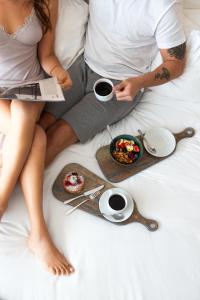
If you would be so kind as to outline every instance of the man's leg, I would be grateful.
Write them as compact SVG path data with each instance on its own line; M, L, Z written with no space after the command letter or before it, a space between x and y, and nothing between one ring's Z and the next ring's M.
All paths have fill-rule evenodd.
M85 96L82 96L79 102L74 105L66 112L59 116L59 120L47 130L47 145L46 166L55 158L55 156L68 146L78 141L83 143L94 136L99 132L105 129L108 124L113 124L126 116L137 104L141 100L142 93L138 94L133 101L117 101L115 96L111 101L105 102L98 101L95 97L93 90L94 84L101 76L92 71L82 60L82 69L84 76L79 78L80 82L84 80L84 92ZM116 80L112 80L114 85L120 82Z
M78 138L76 134L73 129L68 123L61 119L60 119L56 121L56 123L49 128L46 133L47 135L47 143L46 162L46 166L48 166L53 160L56 156L58 154L67 147L77 142Z
M115 99L104 103L96 100L93 92L90 92L77 104L52 126L47 131L47 142L46 165L48 165L56 156L60 152L70 145L80 141L84 143L89 139L95 136L99 132L105 129L108 124L112 124L118 121L126 116L137 104L141 100L142 92L132 102L128 101L118 101Z
M41 117L38 123L39 123L39 124L45 131L57 121L56 117L50 113L48 112L43 111L41 115Z

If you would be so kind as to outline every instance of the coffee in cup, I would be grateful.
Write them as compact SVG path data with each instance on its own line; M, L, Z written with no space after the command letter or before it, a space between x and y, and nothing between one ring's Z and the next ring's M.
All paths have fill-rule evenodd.
M116 191L116 192L109 195L107 202L107 215L119 214L125 211L127 207L127 197L123 194Z
M113 88L114 86L111 80L105 78L101 78L95 82L93 90L96 97L99 101L108 101L112 99L114 94Z
M115 195L111 195L108 202L110 207L114 210L119 211L123 210L125 208L126 204L125 198L119 194L113 194Z

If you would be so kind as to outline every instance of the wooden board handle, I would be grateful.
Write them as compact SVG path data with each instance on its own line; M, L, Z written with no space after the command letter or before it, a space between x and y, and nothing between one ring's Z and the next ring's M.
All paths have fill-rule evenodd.
M174 133L177 142L181 140L182 139L186 138L190 138L194 136L195 135L195 131L192 127L189 127L185 128L182 132L175 134Z
M134 202L134 206L133 219L134 221L142 224L150 231L156 231L159 227L158 222L154 220L148 219L142 216L138 210L135 200Z
M139 216L138 217L136 221L135 219L135 221L140 223L144 225L149 231L155 231L157 230L159 226L158 227L158 223L157 221L145 218L141 215Z

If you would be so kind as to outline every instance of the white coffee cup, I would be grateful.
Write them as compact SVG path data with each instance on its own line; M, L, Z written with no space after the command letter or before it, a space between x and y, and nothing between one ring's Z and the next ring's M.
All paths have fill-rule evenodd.
M98 100L101 101L105 102L111 100L113 98L114 94L114 86L111 80L110 80L106 78L102 78L98 80L95 83L93 88L94 92L95 95ZM105 85L102 84L105 83Z
M122 193L117 190L112 189L111 194L110 192L107 196L107 200L104 207L105 209L105 213L108 215L120 214L126 211L128 202L126 195Z

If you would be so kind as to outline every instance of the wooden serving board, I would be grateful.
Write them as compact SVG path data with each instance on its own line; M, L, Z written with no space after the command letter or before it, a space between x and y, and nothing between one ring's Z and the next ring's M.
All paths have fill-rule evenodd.
M157 163L165 159L173 154L176 149L169 155L164 157L156 157L150 154L146 151L145 147L143 147L143 155L141 159L136 162L132 165L120 165L116 162L113 159L110 154L110 145L106 145L98 149L96 153L96 158L101 169L101 170L106 178L111 182L116 183L124 180L130 177L147 168L152 166ZM189 127L179 133L174 134L177 144L181 139L193 137L196 131L192 128ZM137 137L142 143L142 138L141 136L137 136Z
M80 165L75 163L72 163L65 166L58 175L53 185L52 190L53 194L59 201L64 202L64 201L74 197L74 195L66 192L63 186L63 181L66 174L70 172L76 172L80 175L84 176L85 182L84 189L79 193L81 194L86 191L90 190L100 185L104 184L104 188L101 190L101 194L96 198L94 200L90 200L83 204L79 208L84 211L90 213L107 221L108 220L104 218L99 209L99 199L102 193L111 188L115 187L115 186L99 177L87 169ZM119 225L128 224L134 222L138 222L146 226L148 230L153 231L158 230L158 224L156 221L148 219L144 217L139 213L135 200L134 200L134 209L132 215L125 221L112 223ZM84 196L77 199L70 203L70 205L75 206L77 205L87 197Z

